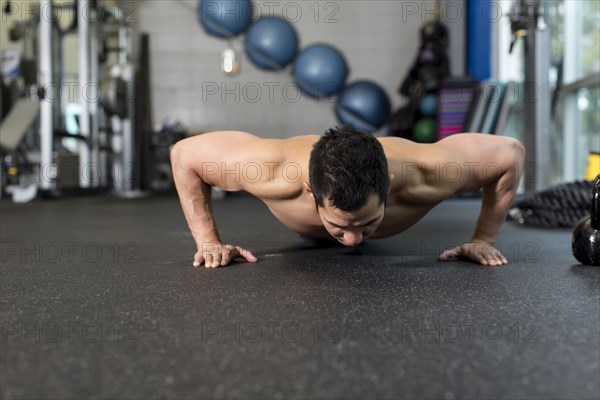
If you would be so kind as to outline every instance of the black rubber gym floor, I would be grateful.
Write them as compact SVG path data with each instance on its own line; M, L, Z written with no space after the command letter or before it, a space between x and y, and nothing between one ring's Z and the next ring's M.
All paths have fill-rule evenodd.
M499 243L511 264L501 267L483 267L465 261L437 262L435 257L444 248L469 238L478 212L479 200L450 200L437 207L421 222L402 235L353 248L323 246L303 240L281 226L259 201L240 194L215 203L215 213L223 239L254 249L261 260L256 264L237 263L217 270L195 269L190 264L195 249L175 196L127 200L102 197L54 200L18 206L4 199L0 204L1 228L1 396L8 399L146 399L157 398L190 399L334 398L353 399L596 399L600 398L600 268L580 266L570 254L570 231L539 230L506 224Z

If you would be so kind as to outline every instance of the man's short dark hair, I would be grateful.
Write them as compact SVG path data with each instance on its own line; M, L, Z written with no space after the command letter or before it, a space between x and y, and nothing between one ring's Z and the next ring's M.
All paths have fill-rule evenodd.
M322 207L325 198L329 198L330 206L349 212L357 210L365 206L371 194L377 194L380 199L380 204L386 201L389 183L388 163L381 143L372 135L347 125L341 125L328 130L312 148L309 163L309 183L317 205Z

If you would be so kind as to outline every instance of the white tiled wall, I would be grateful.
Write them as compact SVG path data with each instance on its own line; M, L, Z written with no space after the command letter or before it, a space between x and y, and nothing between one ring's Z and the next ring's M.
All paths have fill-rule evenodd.
M287 97L281 88L293 81L291 67L281 72L265 72L256 68L243 53L243 37L234 38L232 45L242 53L242 72L234 78L225 77L220 71L220 52L227 47L228 41L208 36L198 23L195 11L197 1L150 0L139 2L139 30L151 33L152 89L155 122L160 122L166 118L178 118L193 130L245 130L264 137L288 137L300 134L319 133L337 123L333 110L335 98L326 103L317 103L304 95L297 103L285 100L296 96L295 88L290 88ZM381 0L293 1L255 1L264 16L270 8L278 15L287 7L289 17L298 19L293 25L299 34L301 48L316 42L330 43L340 49L347 59L351 72L348 81L368 78L381 84L391 98L394 109L401 105L402 99L397 93L398 86L414 60L419 43L419 28L425 20L433 18L434 2ZM219 86L218 93L210 96L202 90L215 85ZM257 87L262 89L262 94L257 101L253 101ZM269 99L269 85L274 86L274 97ZM338 22L325 23L326 16ZM297 10L301 10L301 17L296 18ZM314 14L317 7L320 11L318 17ZM221 88L232 91L225 94Z

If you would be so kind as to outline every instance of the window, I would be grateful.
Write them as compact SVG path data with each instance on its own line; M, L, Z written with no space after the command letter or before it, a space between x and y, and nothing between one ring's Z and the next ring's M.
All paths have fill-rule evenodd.
M589 151L600 152L600 0L540 0L544 7L544 15L550 38L550 47L541 54L550 61L549 80L552 105L551 110L551 128L547 136L550 141L547 154L551 167L551 184L567 181L580 180L584 178ZM523 47L516 45L512 55L507 53L506 44L510 37L510 27L508 21L500 22L496 30L498 47L496 47L497 75L500 80L512 79L523 83L524 74L523 65ZM519 138L522 134L522 109L520 104L515 104L507 134ZM512 2L505 6L507 12Z

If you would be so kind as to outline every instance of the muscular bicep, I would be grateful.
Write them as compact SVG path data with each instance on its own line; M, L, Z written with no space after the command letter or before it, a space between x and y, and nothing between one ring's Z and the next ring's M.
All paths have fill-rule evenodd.
M276 140L263 139L244 132L227 131L208 133L186 139L177 144L184 150L180 152L186 158L185 163L199 175L203 181L212 186L228 191L246 191L253 192L253 188L260 186L273 178L272 176L281 156L280 147Z
M524 148L520 142L515 139L508 137L473 133L465 133L453 135L436 143L431 149L436 153L436 159L440 161L438 166L440 183L446 186L456 193L474 191L496 181L508 170L512 168L521 168L524 154Z

